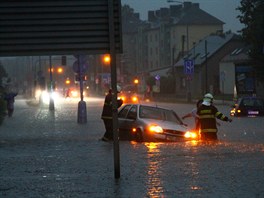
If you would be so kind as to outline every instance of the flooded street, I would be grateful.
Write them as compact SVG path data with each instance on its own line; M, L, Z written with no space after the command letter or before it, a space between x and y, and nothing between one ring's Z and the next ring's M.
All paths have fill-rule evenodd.
M198 141L165 143L140 143L124 141L120 141L120 163L121 175L119 180L114 180L113 147L112 143L98 141L105 131L100 117L103 99L88 99L87 104L88 123L83 125L77 124L77 102L64 101L60 104L56 104L56 110L52 114L46 107L40 108L36 106L28 106L24 100L17 100L14 117L5 120L4 124L0 127L0 170L1 174L0 191L1 197L141 197L253 197L260 198L264 196L264 147L263 118L234 118L232 123L221 122L218 135L220 140L216 143L207 143ZM193 104L179 104L159 103L158 105L174 108L180 116L193 109ZM217 105L218 109L228 115L229 106L223 105ZM192 125L193 119L186 119L186 123Z

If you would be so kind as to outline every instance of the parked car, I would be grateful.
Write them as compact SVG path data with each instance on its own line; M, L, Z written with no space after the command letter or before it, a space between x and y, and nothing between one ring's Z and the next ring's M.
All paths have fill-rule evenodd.
M152 142L163 141L169 141L190 140L194 140L198 138L198 133L189 131L180 118L173 110L155 106L138 104L126 104L121 107L118 113L119 135L120 140L134 140L139 142L146 141Z
M239 99L237 103L233 105L233 109L231 109L230 114L232 116L248 116L252 117L259 116L264 116L264 99L256 97L247 96Z
M66 98L80 98L80 89L76 88L69 88L66 90L65 97ZM87 95L87 91L85 88L83 91L83 96L86 97Z

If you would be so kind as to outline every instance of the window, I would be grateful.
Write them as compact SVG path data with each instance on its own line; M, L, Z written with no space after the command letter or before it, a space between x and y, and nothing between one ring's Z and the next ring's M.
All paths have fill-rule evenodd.
M119 112L118 117L121 118L126 118L127 113L131 106L132 105L127 105Z
M130 119L136 119L137 117L137 110L136 106L133 106L128 113L127 118Z
M159 108L148 107L146 106L141 106L139 115L141 118L156 119L161 120L162 118L161 111L160 113Z

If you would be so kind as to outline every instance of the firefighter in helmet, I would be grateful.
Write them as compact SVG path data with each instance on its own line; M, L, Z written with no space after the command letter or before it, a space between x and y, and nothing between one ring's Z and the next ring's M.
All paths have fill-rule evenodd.
M105 129L106 130L103 137L102 138L103 141L106 141L113 140L113 119L112 115L113 111L112 102L113 92L112 94L112 89L110 88L107 95L106 94L105 99L102 113L101 118L104 121ZM124 102L120 99L118 99L117 102L117 108L119 108L123 103ZM119 86L117 86L117 92L118 94L121 90L121 87Z
M217 140L217 127L216 118L227 122L232 122L232 119L229 118L219 111L218 110L213 104L213 95L210 93L208 93L204 95L204 96L202 104L197 110L197 115L199 116L200 124L201 139L204 140Z

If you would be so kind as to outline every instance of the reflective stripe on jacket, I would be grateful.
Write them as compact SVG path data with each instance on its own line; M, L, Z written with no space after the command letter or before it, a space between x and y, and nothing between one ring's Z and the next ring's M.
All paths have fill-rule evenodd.
M225 115L218 111L218 110L215 106L211 105L211 106L202 105L202 106L198 108L197 113L198 117L199 115L200 122L201 132L212 132L216 133L217 132L216 119L217 118L224 121L228 121L228 117L225 116Z

